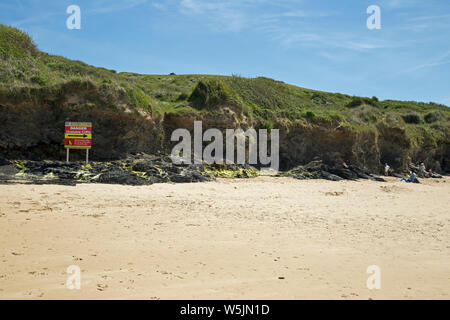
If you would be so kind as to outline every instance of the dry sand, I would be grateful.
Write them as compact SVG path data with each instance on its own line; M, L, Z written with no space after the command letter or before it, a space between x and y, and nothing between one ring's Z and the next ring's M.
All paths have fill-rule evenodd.
M141 187L89 184L75 186L0 185L0 299L40 298L45 299L249 299L413 299L450 299L450 179L427 180L421 185L401 183L393 179L386 183L368 181L348 182L334 182L319 180L301 181L288 178L261 177L253 180L220 180L216 182L193 184L159 184ZM370 290L366 287L367 269L371 264L381 267L381 290ZM81 268L81 290L66 289L67 267L74 264Z

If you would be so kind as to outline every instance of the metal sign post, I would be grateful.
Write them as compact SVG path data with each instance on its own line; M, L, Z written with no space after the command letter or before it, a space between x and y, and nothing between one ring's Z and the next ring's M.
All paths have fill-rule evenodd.
M70 149L86 149L86 164L90 163L89 162L89 150L92 145L92 122L65 122L65 136L64 145L66 149L66 162L69 163L69 155Z

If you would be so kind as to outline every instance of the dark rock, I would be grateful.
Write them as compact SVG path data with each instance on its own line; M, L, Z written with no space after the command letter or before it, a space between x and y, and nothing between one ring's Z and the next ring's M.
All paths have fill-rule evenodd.
M224 165L183 164L177 165L172 163L170 157L149 155L140 153L130 156L125 159L111 162L92 162L87 166L82 162L74 162L68 163L60 161L8 161L7 165L0 166L0 178L2 182L13 180L25 181L30 183L43 184L47 183L72 185L78 183L99 183L133 185L145 185L168 182L181 183L187 183L211 181L215 180L214 175L220 176L220 172L224 172L224 177L249 178L255 176L255 168L248 165ZM320 160L316 159L304 165L298 166L288 171L280 172L278 176L287 176L299 179L325 179L333 181L364 179L368 179L376 181L385 181L383 178L355 165L348 165L340 159L337 163L329 162L325 163Z
M382 182L386 182L387 181L383 178L379 176L373 175L371 175L370 178L370 180Z
M148 185L152 183L150 181L143 178L138 177L138 176L124 170L119 169L117 170L112 170L108 172L101 174L97 181L99 183L113 184L132 185Z
M0 154L0 166L9 165L10 163L10 161L9 161L2 156Z
M384 181L384 179L376 177L366 170L353 165L348 165L343 162L336 164L330 163L326 164L321 161L316 159L303 166L298 166L286 172L279 174L282 176L290 176L299 179L325 179L333 181L350 180L355 180L359 178L375 180L380 181Z
M329 172L340 177L344 179L351 180L356 180L358 177L357 173L354 172L349 169L342 167L331 167L333 168L329 168Z
M201 172L192 170L193 169L186 169L179 173L180 174L175 174L169 175L169 178L171 182L181 183L194 182L200 182L211 181L213 177L211 177L205 173L203 175Z
M343 178L334 174L324 171L322 171L321 174L323 178L328 180L335 181L339 181L344 180Z
M14 175L18 173L19 173L19 169L14 165L10 164L8 164L0 166L0 174L2 174L5 176L9 176Z

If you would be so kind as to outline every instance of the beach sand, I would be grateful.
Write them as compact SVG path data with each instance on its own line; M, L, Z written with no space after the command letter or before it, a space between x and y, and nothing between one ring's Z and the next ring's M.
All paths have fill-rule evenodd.
M75 186L6 184L0 186L0 299L294 299L450 299L450 179L427 179L421 184L406 184L392 178L386 183L370 181L347 181L335 182L320 180L301 181L289 178L260 177L255 179L221 179L216 182L189 184L157 184L139 187L114 185L82 184ZM67 269L71 264L81 268L81 289L71 291L66 287ZM369 275L366 271L370 265L380 266L381 274L381 289L368 290L366 283Z

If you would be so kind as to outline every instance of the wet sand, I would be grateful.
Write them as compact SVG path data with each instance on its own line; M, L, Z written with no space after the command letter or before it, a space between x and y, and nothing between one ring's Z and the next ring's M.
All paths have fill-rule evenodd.
M347 181L335 182L320 180L301 181L289 178L260 177L252 180L223 179L216 182L189 184L158 184L140 187L92 184L83 184L75 186L0 184L0 299L294 299L450 299L450 179L427 179L421 185L401 183L395 178L386 183L367 181ZM67 269L71 264L81 268L81 289L71 291L66 287ZM372 265L380 266L381 273L381 290L369 290L365 284L369 275L365 270Z

